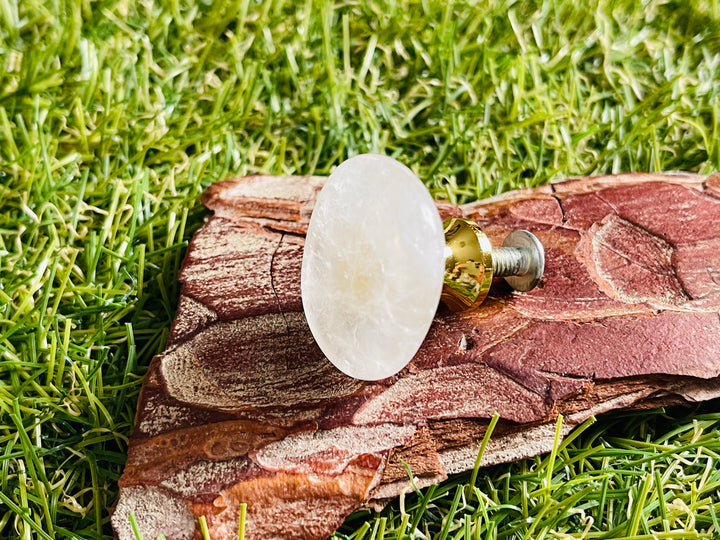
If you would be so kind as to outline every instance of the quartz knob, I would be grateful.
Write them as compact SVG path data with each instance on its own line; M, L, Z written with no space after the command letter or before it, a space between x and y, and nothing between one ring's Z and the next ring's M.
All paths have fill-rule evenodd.
M301 270L301 291L303 307L310 330L323 353L338 369L357 379L378 380L392 376L408 364L420 347L429 329L441 298L453 311L477 307L486 297L493 277L504 276L516 290L528 290L537 284L544 267L544 252L538 238L526 231L516 231L509 235L503 247L495 250L477 225L461 218L441 221L433 200L424 185L410 169L390 157L364 153L349 159L336 168L317 197L307 232Z

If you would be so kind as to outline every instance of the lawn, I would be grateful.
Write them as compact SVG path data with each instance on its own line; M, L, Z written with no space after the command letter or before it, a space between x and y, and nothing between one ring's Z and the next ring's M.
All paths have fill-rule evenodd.
M0 0L0 538L111 538L108 511L115 499L142 378L151 357L163 349L178 298L177 272L188 240L207 214L198 197L207 185L228 177L260 172L275 174L327 174L346 157L368 151L390 154L412 167L436 197L464 202L569 176L615 172L684 170L707 174L720 169L720 3L716 1L550 1L266 1ZM337 538L566 538L687 539L720 537L720 402L695 408L609 414L577 430L549 455L479 471L472 486L469 473L391 504L381 515L357 514L347 521Z

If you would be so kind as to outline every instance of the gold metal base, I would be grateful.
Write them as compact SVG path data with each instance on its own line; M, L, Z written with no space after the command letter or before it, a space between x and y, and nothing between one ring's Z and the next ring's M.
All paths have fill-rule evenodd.
M462 311L476 308L483 302L487 295L491 285L493 277L492 246L490 241L477 224L469 220L458 218L451 218L443 222L446 243L444 284L441 296L441 300L453 311Z

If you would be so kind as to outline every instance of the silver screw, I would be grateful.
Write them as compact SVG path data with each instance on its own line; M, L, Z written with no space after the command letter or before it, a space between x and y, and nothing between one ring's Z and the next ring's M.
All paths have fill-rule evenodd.
M543 245L534 234L526 230L519 229L510 233L503 241L503 247L492 249L493 274L497 277L504 277L505 281L515 290L524 292L533 289L538 283L543 275L545 258Z

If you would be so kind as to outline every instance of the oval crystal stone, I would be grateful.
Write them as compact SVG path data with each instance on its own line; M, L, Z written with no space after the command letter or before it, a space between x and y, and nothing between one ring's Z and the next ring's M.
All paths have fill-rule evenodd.
M338 368L349 376L366 380L384 379L400 371L414 356L427 334L438 305L443 284L445 243L442 224L433 200L423 184L410 169L393 159L382 155L364 154L348 159L336 168L318 196L309 224L302 263L301 288L303 307L312 334L326 357Z

